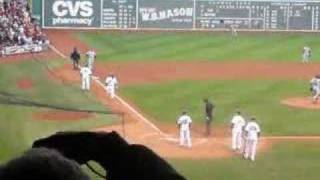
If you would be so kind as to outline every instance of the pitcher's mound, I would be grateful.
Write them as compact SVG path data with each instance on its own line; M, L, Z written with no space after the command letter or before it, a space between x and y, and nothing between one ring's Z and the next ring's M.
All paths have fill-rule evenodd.
M316 104L312 103L312 101L310 97L296 97L287 99L281 101L282 104L293 107L309 109L320 109L320 101L317 103Z
M93 116L92 114L85 112L79 112L61 111L47 111L45 112L40 112L33 114L33 118L36 120L44 120L61 121L74 121L79 120L92 118Z

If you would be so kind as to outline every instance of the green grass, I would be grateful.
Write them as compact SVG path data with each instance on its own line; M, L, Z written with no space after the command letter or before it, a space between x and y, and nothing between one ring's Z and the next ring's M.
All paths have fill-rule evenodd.
M228 159L212 160L172 160L172 162L179 172L186 176L188 180L218 180L222 179L231 180L235 179L238 180L300 180L304 179L311 180L315 180L319 179L319 171L320 165L319 161L320 155L320 142L308 143L286 143L275 146L270 152L264 154L258 153L256 162L245 161L238 157Z
M60 81L50 80L43 65L31 60L30 61L14 64L1 64L0 69L0 156L0 163L12 158L29 148L33 141L38 138L43 137L58 131L69 130L87 130L114 122L118 118L112 115L96 114L90 119L84 119L80 121L59 122L53 121L41 121L32 119L33 113L42 111L55 110L46 108L27 106L22 106L16 103L7 103L13 100L20 102L23 100L57 106L61 107L107 111L103 105L90 93L81 91L79 85L64 84ZM26 90L22 90L16 87L16 82L24 77L32 80L33 84L33 88ZM49 67L59 66L62 61L49 61ZM9 92L11 95L4 94Z
M307 96L309 93L307 88L308 84L303 81L258 81L244 81L206 81L200 82L190 81L174 82L165 84L147 85L123 87L120 93L133 102L152 119L163 122L174 124L183 109L188 110L195 123L203 123L204 119L204 111L202 99L208 97L216 104L214 124L227 125L238 106L241 109L246 117L255 116L261 125L263 135L301 135L305 134L312 135L314 134L319 135L320 123L320 111L316 110L311 110L291 108L280 104L280 100L290 97L303 96Z
M251 33L241 34L235 38L231 38L230 33L197 33L187 32L183 33L173 32L158 32L154 33L140 32L115 32L101 33L83 32L77 34L77 37L87 43L98 51L98 60L103 61L172 61L170 60L181 61L206 60L211 61L239 61L243 60L266 61L300 61L302 48L306 44L312 48L313 59L316 60L320 59L320 38L315 34L292 34L276 33L272 34L258 33Z

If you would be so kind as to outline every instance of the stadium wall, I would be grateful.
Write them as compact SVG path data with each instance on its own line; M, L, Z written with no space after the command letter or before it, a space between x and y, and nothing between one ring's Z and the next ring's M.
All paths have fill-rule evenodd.
M129 0L43 0L36 3L35 12L39 14L39 3L42 8L42 24L43 28L65 28L96 29L113 29L164 30L227 30L233 27L238 30L257 31L320 31L320 22L319 18L320 6L320 1L314 0L229 0Z
M32 16L34 18L38 21L39 24L41 24L42 12L42 0L30 0L29 3L31 4Z

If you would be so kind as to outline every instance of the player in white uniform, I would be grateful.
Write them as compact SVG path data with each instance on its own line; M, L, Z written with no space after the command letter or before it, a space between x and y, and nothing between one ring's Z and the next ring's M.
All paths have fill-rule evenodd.
M242 145L243 138L242 137L242 133L245 125L245 121L243 117L241 116L241 112L238 111L233 117L231 121L232 137L232 146L231 146L233 150L240 150Z
M258 138L260 137L260 130L261 132L259 125L256 123L255 118L251 118L251 119L247 124L245 127L246 139L245 149L244 154L244 158L246 159L250 158L253 162L255 160L256 150L258 142Z
M85 66L81 68L80 71L81 76L82 80L82 90L90 90L90 77L92 73L90 69L87 67Z
M96 55L95 51L91 50L90 50L86 53L87 59L87 63L88 69L89 67L92 72L94 68L94 63L96 56Z
M108 75L105 81L107 93L109 94L110 98L112 98L112 100L115 96L115 91L118 86L118 82L116 77L112 74L110 75Z
M312 96L312 101L313 103L317 103L317 101L320 95L320 79L316 76L314 77L310 80L310 81Z
M188 114L187 116L187 112L183 111L181 116L179 117L177 122L180 132L180 139L179 137L180 146L186 146L190 148L191 148L192 145L191 140L191 131L190 133L192 120L191 118Z
M302 62L304 63L308 63L310 61L311 55L311 48L307 46L305 46L304 48L303 46L302 57Z
M236 30L236 25L230 25L230 28L232 37L237 37L238 35L237 28Z
M318 81L316 77L313 77L310 81L310 89L312 97L316 94L316 92L318 85Z

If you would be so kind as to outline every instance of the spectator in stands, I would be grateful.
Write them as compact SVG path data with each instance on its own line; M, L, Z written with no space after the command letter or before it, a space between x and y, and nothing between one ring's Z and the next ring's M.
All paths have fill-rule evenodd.
M41 45L48 42L46 37L41 31L40 27L36 23L35 19L32 19L29 5L27 0L0 0L0 52L6 47L17 46L21 46L33 44Z
M0 168L0 180L21 180L25 179L32 180L89 180L89 177L83 173L79 165L74 161L69 160L64 157L59 153L55 151L44 148L36 148L30 150L20 157L12 160Z

